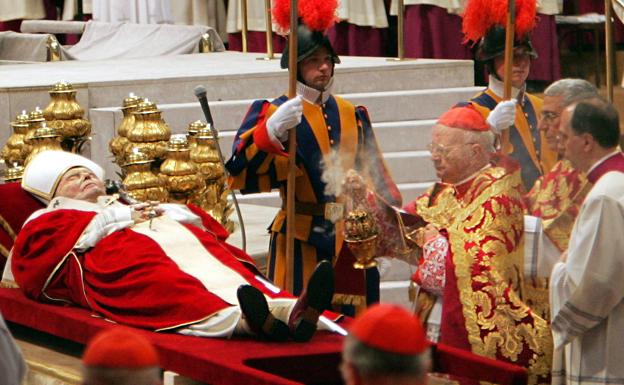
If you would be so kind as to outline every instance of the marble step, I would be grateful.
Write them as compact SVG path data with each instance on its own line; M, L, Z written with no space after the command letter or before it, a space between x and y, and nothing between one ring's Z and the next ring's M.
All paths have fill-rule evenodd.
M200 83L207 88L209 100L235 100L245 98L259 98L279 94L287 90L288 72L279 68L279 61L260 61L255 59L261 55L236 52L220 52L207 54L185 55L145 58L89 61L66 61L25 65L3 65L0 71L15 75L0 77L0 90L9 89L17 93L11 96L14 103L25 102L24 93L29 94L28 101L47 104L49 87L59 80L70 82L77 88L87 89L89 94L88 108L115 105L130 91L142 95L151 95L165 103L194 102L193 88ZM446 60L424 59L404 61L389 61L384 58L343 56L341 64L337 65L334 92L345 93L469 86L473 84L473 63L467 60ZM26 106L15 106L19 108L33 108Z
M379 122L373 124L374 131L381 150L384 153L391 152L417 150L426 150L426 146L431 142L431 131L436 121L435 119L429 119L425 120L418 120L387 122Z

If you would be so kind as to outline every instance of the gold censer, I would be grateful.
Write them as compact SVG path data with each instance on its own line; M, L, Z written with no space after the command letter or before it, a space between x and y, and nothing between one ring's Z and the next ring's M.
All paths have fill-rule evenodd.
M357 269L367 269L377 266L377 262L375 261L378 237L378 232L374 218L368 211L360 207L349 212L345 219L344 227L345 241L349 249L355 257L357 261L352 265Z

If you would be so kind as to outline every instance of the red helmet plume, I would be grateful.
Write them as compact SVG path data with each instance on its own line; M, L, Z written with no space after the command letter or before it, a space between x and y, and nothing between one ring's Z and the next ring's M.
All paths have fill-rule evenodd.
M476 42L483 37L490 28L496 25L505 27L506 23L508 2L507 0L468 0L463 16L463 30L465 38L465 42L471 41ZM518 39L522 39L535 27L536 9L536 0L516 0L516 12L515 33Z
M330 28L336 20L336 11L338 4L337 0L298 0L298 15L303 23L307 25L312 31L324 31ZM278 25L280 30L287 31L290 29L290 10L291 0L275 0L272 10L273 20Z

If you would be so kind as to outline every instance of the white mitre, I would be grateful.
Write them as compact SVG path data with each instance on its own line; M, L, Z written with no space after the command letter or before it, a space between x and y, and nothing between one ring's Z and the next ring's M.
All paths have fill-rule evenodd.
M64 151L44 151L32 159L25 168L21 184L22 188L35 196L47 204L53 197L61 178L69 169L77 167L84 167L90 170L100 179L104 179L104 169L92 161L82 156Z

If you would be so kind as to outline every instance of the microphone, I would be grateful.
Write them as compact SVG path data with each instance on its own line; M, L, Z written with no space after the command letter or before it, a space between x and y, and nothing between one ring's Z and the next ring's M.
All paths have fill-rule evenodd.
M207 99L207 92L205 86L199 85L194 88L194 93L198 100L201 106L203 112L207 121L210 125L214 127L214 123L210 109Z

